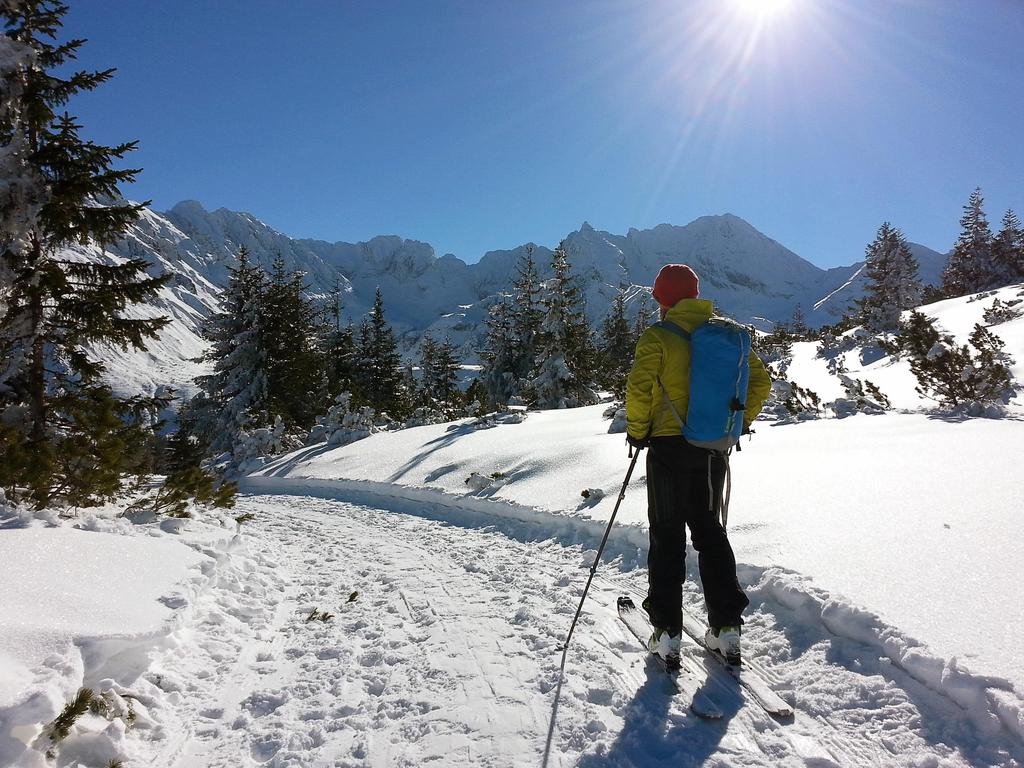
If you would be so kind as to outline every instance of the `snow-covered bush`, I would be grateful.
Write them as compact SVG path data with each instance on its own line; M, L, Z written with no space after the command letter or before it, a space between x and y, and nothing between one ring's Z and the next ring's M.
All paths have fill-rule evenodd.
M886 395L874 383L843 375L839 376L847 395L826 405L839 419L859 413L874 414L880 414L891 409L891 403Z
M822 332L815 356L825 361L828 371L833 375L842 379L844 374L848 373L846 362L846 354L856 351L860 365L868 365L893 353L888 344L891 334L884 332L873 333L861 327L840 333Z
M832 375L841 375L847 371L843 356L859 346L860 341L855 332L850 332L839 334L824 331L820 337L816 353L817 357L826 361L827 368Z
M780 423L790 423L819 418L822 410L821 398L811 390L803 388L794 382L782 378L773 380L771 392L762 410L762 418L775 420Z
M407 428L422 426L431 424L442 423L452 420L444 410L425 406L420 406L414 410L412 414L406 419L403 426Z
M779 327L769 333L757 332L752 336L752 347L758 356L773 373L773 378L783 376L792 358L792 345L794 338L783 328Z
M908 320L904 322L898 341L910 360L911 369L918 381L917 391L922 395L936 400L942 407L963 415L992 417L1001 414L1004 406L1017 390L1010 372L1011 359L1003 350L1004 342L986 327L976 324L969 338L969 345L958 345L950 334L941 333L928 317L918 312L912 312Z
M52 527L61 524L56 509L48 508L41 510L35 510L8 498L3 489L0 489L0 528L20 528L27 527L35 520L41 520Z
M276 416L272 428L262 427L250 430L241 429L232 451L232 463L237 469L238 474L243 475L256 470L265 465L271 457L285 453L301 446L301 442L287 432L281 416Z
M423 406L416 408L410 417L403 423L402 428L408 428L433 424L446 423L460 419L476 417L481 407L479 401L475 401L469 405L460 408L450 407Z
M472 492L479 492L498 488L504 485L508 481L508 477L503 472L497 471L487 476L477 472L473 472L465 479L464 484L468 486Z
M317 423L311 431L306 442L310 444L325 442L331 446L340 446L362 439L382 429L374 410L368 406L353 410L351 393L344 392L335 397L335 403L325 416L317 417Z
M1004 323L1021 317L1024 312L1017 307L1024 302L1024 300L1018 299L1010 300L1004 303L999 298L995 298L991 306L984 311L983 319L988 326Z
M167 475L162 485L131 504L122 515L136 523L149 521L161 514L171 518L190 518L197 509L207 509L212 507L229 508L234 505L237 488L237 483L226 483L200 466L193 466L173 471Z
M525 408L506 411L497 411L482 415L477 417L470 425L475 429L482 429L489 428L503 424L516 424L521 423L527 419L527 412Z

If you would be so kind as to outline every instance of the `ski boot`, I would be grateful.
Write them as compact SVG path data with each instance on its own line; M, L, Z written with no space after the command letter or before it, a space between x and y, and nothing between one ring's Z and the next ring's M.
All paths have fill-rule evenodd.
M709 628L705 636L705 644L707 648L720 654L731 665L738 666L741 662L741 656L740 643L741 631L739 626L724 626L716 629Z
M655 628L648 642L648 651L662 659L668 669L678 669L680 665L680 647L681 635L678 629L674 634L667 629L661 628Z

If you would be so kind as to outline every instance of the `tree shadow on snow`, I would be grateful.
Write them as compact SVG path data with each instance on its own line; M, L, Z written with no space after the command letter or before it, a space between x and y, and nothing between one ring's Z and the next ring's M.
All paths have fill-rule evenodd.
M281 477L286 475L295 467L303 462L342 446L333 446L326 443L319 443L301 450L295 453L286 460L274 463L271 467L264 469L263 474L269 477Z
M941 421L955 424L973 422L979 421L979 419L991 421L1012 421L1017 422L1024 421L1024 417L1016 413L1008 412L993 416L988 416L972 415L961 413L951 413L939 411L926 413L927 418L932 421Z
M717 721L703 720L676 702L684 700L673 698L674 689L661 667L652 659L648 659L645 669L646 678L631 702L625 707L623 728L610 748L599 754L585 755L578 764L582 768L651 768L669 765L699 766L717 752L730 720L738 711L741 704L739 697L714 696L723 713L722 719Z
M423 450L411 458L400 467L388 478L387 482L396 482L434 453L454 443L460 438L473 433L479 429L472 423L449 426L446 433L425 443Z

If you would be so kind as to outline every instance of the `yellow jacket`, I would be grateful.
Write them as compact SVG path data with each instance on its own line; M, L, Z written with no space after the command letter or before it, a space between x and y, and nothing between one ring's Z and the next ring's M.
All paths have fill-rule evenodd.
M665 329L652 326L646 329L637 344L633 365L628 378L626 393L627 431L633 438L642 439L646 436L678 436L681 432L679 423L663 400L659 379L676 411L684 419L687 412L689 389L690 345L676 334ZM771 379L760 359L752 350L749 356L749 376L744 423L747 427L758 415L771 390ZM669 310L665 319L690 332L713 315L713 302L701 299L683 299Z

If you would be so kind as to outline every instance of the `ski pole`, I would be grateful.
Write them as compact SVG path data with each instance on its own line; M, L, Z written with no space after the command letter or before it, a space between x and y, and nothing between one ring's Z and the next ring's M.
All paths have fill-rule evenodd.
M614 522L618 510L624 498L627 487L641 450L638 447L633 455L617 500L612 512L606 529L593 563L577 610L562 648L563 651L567 651L572 635L581 613L587 595Z

